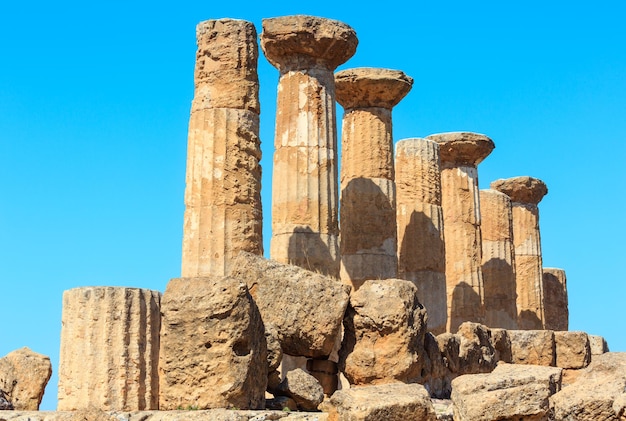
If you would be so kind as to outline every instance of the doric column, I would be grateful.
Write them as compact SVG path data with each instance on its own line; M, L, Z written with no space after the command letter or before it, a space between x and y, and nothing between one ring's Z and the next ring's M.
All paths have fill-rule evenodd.
M341 260L340 279L357 289L365 280L397 278L396 198L395 193L392 124L391 109L410 91L413 80L400 71L386 69L360 68L341 71L335 75L337 101L343 106L344 112L342 128L341 165L340 183L341 187L341 242L340 246Z
M518 325L520 329L529 330L543 329L544 320L543 297L543 277L538 204L547 193L547 187L543 181L530 177L524 176L497 180L491 183L491 188L507 194L512 199L513 233L515 252L515 265L517 292Z
M133 411L158 409L159 395L159 380L158 373L160 318L160 292L144 289L117 287L85 287L64 291L63 304L59 372L58 411L85 409L91 407L107 411Z
M495 190L487 189L480 191L481 232L482 236L482 267L484 287L485 324L492 328L518 329L517 320L516 293L512 217L512 207L511 200L507 195Z
M543 267L543 274L544 311L544 325L546 330L563 331L567 331L569 323L568 299L566 274L563 269L553 268L547 268Z
M444 232L446 255L446 271L448 318L448 331L455 332L461 323L468 321L484 323L484 290L481 266L482 260L478 179L477 166L495 147L493 141L485 135L466 132L451 132L426 137L439 143L442 165L441 179L442 185L442 204L444 216Z
M435 141L418 138L400 140L396 145L397 227L398 233L398 276L403 279L410 280L417 286L419 300L426 307L428 314L428 330L436 334L445 333L447 320L447 309L444 232L441 185L441 165L439 145Z
M272 259L285 263L289 263L336 277L339 275L338 245L337 143L334 69L352 56L356 50L357 40L354 30L347 25L337 21L315 17L299 15L264 19L261 46L269 62L281 72L278 86L272 195L272 237L270 251Z
M182 277L192 277L213 275L222 276L228 273L232 259L241 251L263 255L262 228L260 147L259 132L259 112L257 64L258 55L257 34L252 23L233 19L202 21L197 27L197 49L195 75L195 90L189 125L182 263Z

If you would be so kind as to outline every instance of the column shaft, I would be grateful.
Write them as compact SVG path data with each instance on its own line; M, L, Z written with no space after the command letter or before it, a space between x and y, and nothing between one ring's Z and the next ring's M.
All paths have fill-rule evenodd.
M568 320L569 316L568 305L567 285L566 274L564 270L555 268L543 268L544 318L545 329L559 331L568 331Z

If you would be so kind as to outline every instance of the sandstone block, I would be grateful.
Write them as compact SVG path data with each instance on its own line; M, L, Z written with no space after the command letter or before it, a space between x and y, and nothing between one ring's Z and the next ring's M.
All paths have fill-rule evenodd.
M477 323L469 322L461 324L456 335L460 338L459 345L459 363L458 374L473 374L491 372L496 366L497 361L495 357L496 353L491 341L491 331L485 326Z
M508 331L504 329L499 329L491 329L491 343L495 351L495 360L498 362L512 363L512 357L511 340L509 336Z
M426 332L426 312L418 300L416 287L409 281L396 279L366 281L358 291L352 292L349 305L344 318L344 336L340 351L340 368L350 383L355 385L389 383L398 381L410 382L420 378L425 353L423 348L424 336Z
M161 334L161 345L159 369L160 379L159 409L170 410L181 407L194 406L201 409L237 407L243 409L263 409L265 404L264 395L268 377L267 348L261 316L244 283L231 277L217 278L173 278L168 284L162 300L163 324Z
M13 351L0 359L0 404L1 409L30 410L38 410L47 384L52 374L52 367L49 357L34 352L27 347Z
M609 352L609 348L607 343L604 337L596 335L588 335L590 344L590 348L592 356L599 355Z
M545 329L557 331L567 331L569 326L568 319L569 318L567 285L566 275L564 270L555 268L543 268L544 310L544 323Z
M620 401L626 388L626 353L607 353L596 356L589 366L582 370L576 381L572 384L564 388L550 398L550 405L554 413L555 420L595 421L600 420L620 420Z
M276 392L280 395L291 397L296 403L299 409L307 411L315 411L324 398L324 392L322 387L316 378L301 369L297 368L286 373L285 377L278 387Z
M517 364L524 364L548 366L555 366L556 362L556 346L553 331L543 330L509 330L508 332L511 342L512 363Z
M549 421L549 411L548 398L559 390L561 386L561 369L557 368L536 366L521 366L509 364L499 364L492 373L460 376L452 381L452 399L454 406L454 419L458 421L524 420L534 421L539 420Z
M329 421L376 421L380 420L391 421L405 421L410 420L433 421L437 419L434 409L427 391L422 385L414 384L393 383L384 385L366 386L360 386L335 392L329 400L324 402L322 409L329 414Z
M575 331L558 331L554 333L556 348L556 366L568 369L578 369L586 367L591 362L591 351L588 336L585 332Z
M341 323L349 298L344 286L338 280L294 266L283 264L248 253L241 253L235 261L231 276L246 283L261 313L264 323L273 325L277 331L282 350L285 354L314 358L327 357L331 352L336 338L340 331Z
M439 348L437 339L431 332L427 332L424 339L424 346L426 353L422 373L422 378L419 384L423 384L431 397L443 399L444 398L449 398L451 389L449 371L446 366L442 353Z
M59 370L58 410L75 410L93 407L102 410L141 410L158 408L159 390L158 382L159 336L161 321L159 292L145 289L117 287L85 287L64 291L61 336L61 346Z

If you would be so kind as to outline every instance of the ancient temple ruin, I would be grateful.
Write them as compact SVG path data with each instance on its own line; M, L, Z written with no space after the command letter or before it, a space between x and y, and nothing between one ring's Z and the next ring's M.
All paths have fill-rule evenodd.
M414 80L400 70L363 68L332 72L356 53L357 33L345 23L311 16L289 16L264 20L260 43L264 55L279 72L273 162L271 260L263 257L260 162L257 31L251 22L229 19L211 20L198 24L194 95L189 124L181 277L171 280L165 292L116 287L81 287L64 293L59 386L59 410L143 411L194 408L325 410L329 419L349 419L351 402L391 400L415 419L435 420L429 397L456 397L460 406L469 388L462 378L483 373L514 375L517 366L534 367L546 400L561 387L562 368L581 370L606 349L601 339L580 332L568 332L566 279L563 269L542 268L538 205L548 188L537 178L522 177L493 181L489 190L478 190L478 166L496 146L486 134L451 132L393 141L392 110L410 91ZM283 355L305 359L307 370L278 371ZM341 145L338 141L337 102L343 107ZM338 169L338 149L342 152L341 173ZM411 395L410 404L397 397Z

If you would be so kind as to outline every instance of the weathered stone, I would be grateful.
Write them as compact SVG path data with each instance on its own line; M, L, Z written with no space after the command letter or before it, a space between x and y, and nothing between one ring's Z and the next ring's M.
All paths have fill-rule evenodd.
M480 134L463 132L454 132L428 136L427 139L434 140L439 144L442 167L441 177L442 189L442 203L444 222L444 233L446 256L446 281L448 317L447 330L451 332L456 331L459 325L466 321L484 323L484 290L482 268L481 229L477 166L495 147L493 141L486 136Z
M578 369L586 367L591 362L591 351L588 336L585 332L577 331L558 331L554 333L556 348L556 366L568 369Z
M161 318L160 311L160 292L146 289L115 287L84 287L65 291L63 295L63 306L59 371L58 410L75 410L93 407L102 410L141 410L158 408L159 391L158 368Z
M491 182L491 188L508 195L512 199L513 235L515 250L515 267L517 290L518 329L544 329L544 306L543 275L539 221L539 211L537 205L547 192L546 184L538 179L524 176L498 180Z
M424 347L426 354L422 371L422 378L420 382L426 389L431 397L438 398L449 398L451 389L449 371L446 366L443 355L439 348L437 339L431 332L427 332L424 338Z
M288 411L286 410L293 411L297 411L298 407L295 400L287 396L275 396L274 398L266 399L266 409L273 410Z
M491 333L491 343L495 351L495 360L498 362L512 363L512 359L511 340L509 336L508 331L504 329L494 328L496 329L490 329Z
M543 282L544 304L544 325L545 329L557 331L567 331L569 326L568 320L569 318L567 284L565 270L554 268L543 268Z
M588 335L592 357L596 355L601 355L607 352L609 352L609 348L607 343L604 337L596 335Z
M485 325L495 328L517 329L516 285L514 255L511 199L506 195L495 190L488 189L480 191L480 203L482 246L482 266L484 289Z
M194 406L201 409L234 407L244 409L265 408L264 395L268 376L267 365L267 348L261 316L244 283L231 277L219 278L173 278L168 284L162 300L162 322L159 373L160 394L159 409L169 410L181 407Z
M260 192L261 169L260 165L259 114L257 63L258 51L254 24L242 20L222 19L203 22L197 26L197 52L195 78L195 90L189 126L182 261L182 277L222 276L228 273L232 261L240 250L263 255L262 226L262 212Z
M561 389L561 368L534 366L521 366L509 364L499 364L492 373L461 376L452 381L452 399L454 406L454 420L459 421L488 421L502 420L549 421L549 409L548 398Z
M324 400L324 392L322 387L319 383L316 378L301 369L297 368L286 373L285 377L278 387L277 392L280 395L291 397L296 403L300 410L311 411L317 410L318 405Z
M554 336L554 332L545 330L509 330L508 334L510 338L511 344L512 363L517 364L523 364L549 366L555 366L556 362L556 348Z
M491 334L489 329L485 326L477 323L469 322L465 322L460 325L456 335L460 337L459 346L459 363L458 374L474 374L490 372L495 368L497 361L495 357L496 352L491 342Z
M619 421L621 415L619 405L626 387L626 353L607 353L596 356L589 366L582 370L575 383L563 388L560 392L550 398L550 404L556 420L566 420L589 421L606 420ZM614 409L614 404L616 400L618 409Z
M309 359L306 366L307 370L321 385L326 396L331 396L338 388L338 365L336 362L329 360L319 360Z
M626 393L623 393L617 397L615 399L612 407L618 420L622 421L626 420Z
M289 263L335 277L339 276L338 234L337 147L335 89L333 70L353 55L358 42L354 30L341 22L317 17L297 15L262 20L263 30L261 37L261 46L267 58L280 72L277 101L272 197L272 238L270 248L271 257L280 262Z
M392 127L392 108L410 91L413 80L400 71L374 68L345 69L335 75L337 101L344 107L342 130L341 195L341 267L340 276L343 281L357 288L367 279L389 279L397 276L396 188L395 190Z
M270 323L264 323L265 331L265 335L267 347L267 351L268 373L278 369L281 363L283 355L279 337L279 333L275 326Z
M285 354L313 358L327 357L331 352L336 338L340 331L341 323L349 298L345 286L335 279L294 266L283 264L248 253L240 253L235 262L230 275L246 283L260 311L265 323L273 325L277 331L282 350Z
M377 421L381 420L390 421L405 421L410 420L435 421L437 418L428 393L422 385L414 384L393 383L384 385L366 386L361 386L335 392L331 398L322 404L322 409L329 414L329 421Z
M446 370L442 379L441 386L442 388L439 397L444 398L449 398L451 391L451 381L458 376L460 368L459 354L460 352L460 344L461 338L457 335L449 333L444 333L436 336L437 343L442 356L443 364Z
M400 140L396 145L397 222L398 230L398 277L411 281L417 286L419 299L428 312L428 330L436 335L445 332L447 321L447 307L443 213L441 205L441 163L438 143L434 141L418 138Z
M6 410L10 409L21 410L38 410L47 384L52 374L52 369L50 358L41 354L34 352L27 347L12 351L0 359L0 399L0 408Z
M388 383L397 381L410 382L420 379L424 352L423 346L426 329L426 312L417 297L417 288L410 281L395 279L367 280L358 291L352 292L349 305L344 318L344 336L340 352L339 367L350 383L355 385Z

